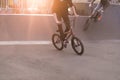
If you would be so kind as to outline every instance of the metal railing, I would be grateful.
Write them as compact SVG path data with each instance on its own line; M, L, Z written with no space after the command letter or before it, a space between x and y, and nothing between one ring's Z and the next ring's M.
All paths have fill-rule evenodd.
M0 0L0 13L44 13L48 13L49 9L49 7L51 4L51 0ZM31 9L31 12L30 11Z
M11 13L14 14L15 12L15 14L19 13L19 14L34 13L39 13L37 14L45 13L49 13L50 9L51 4L52 6L52 1L54 0L0 0L0 14L5 14L9 13L7 14ZM111 0L111 3L117 4L116 3L118 4L120 0ZM71 0L75 3L79 3L82 1L80 0ZM82 0L86 2L87 1L91 2L90 1L92 0Z

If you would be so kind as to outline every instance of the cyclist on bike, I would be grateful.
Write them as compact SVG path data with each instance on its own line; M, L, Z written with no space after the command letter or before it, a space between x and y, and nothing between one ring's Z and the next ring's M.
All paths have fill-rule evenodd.
M103 12L110 4L110 0L100 0L100 1L97 5L95 9L94 7L94 11L93 9L92 13L90 17L93 17L96 12L97 11L102 8L103 8ZM95 0L92 0L90 4L89 3L89 7L92 7Z
M70 29L70 21L68 16L68 14L69 16L68 11L69 6L72 10L75 16L78 16L75 10L75 7L73 5L72 0L54 0L53 2L52 9L52 13L54 13L54 17L56 22L58 26L58 30L56 31L59 31L62 37L62 39L64 39L66 35L62 34L65 32L68 32ZM62 28L62 24L61 20L62 22L62 18L64 22L66 27L65 31L64 32Z

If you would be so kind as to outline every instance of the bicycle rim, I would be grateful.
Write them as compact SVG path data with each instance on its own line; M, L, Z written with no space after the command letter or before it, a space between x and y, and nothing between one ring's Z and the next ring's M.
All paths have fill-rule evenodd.
M62 50L63 48L63 42L58 34L53 34L52 38L52 42L54 46L57 50Z
M76 37L72 37L71 44L73 49L78 55L82 55L84 51L84 47L82 42L81 41L81 40Z

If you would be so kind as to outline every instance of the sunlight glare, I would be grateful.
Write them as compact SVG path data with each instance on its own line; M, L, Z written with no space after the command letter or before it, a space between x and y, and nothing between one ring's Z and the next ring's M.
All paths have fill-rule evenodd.
M45 12L48 8L50 0L27 0L27 9L30 11L35 11L40 10L41 12Z

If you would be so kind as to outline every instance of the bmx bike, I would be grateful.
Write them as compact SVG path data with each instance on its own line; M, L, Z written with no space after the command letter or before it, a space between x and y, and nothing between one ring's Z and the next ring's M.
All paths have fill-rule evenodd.
M52 42L54 46L57 50L64 50L62 49L67 48L68 43L71 42L71 45L73 49L78 55L82 55L84 51L84 47L83 44L79 38L75 36L73 32L72 27L76 26L75 25L75 23L76 17L73 17L73 26L72 25L69 31L67 32L63 32L64 35L66 35L64 39L63 40L61 33L60 35L60 31L55 32L52 36ZM64 22L63 21L63 23L64 23Z
M86 31L90 25L90 24L94 22L94 23L100 21L102 18L103 11L103 7L100 8L100 9L95 12L93 16L88 17L88 18L85 23L84 26L83 30Z

